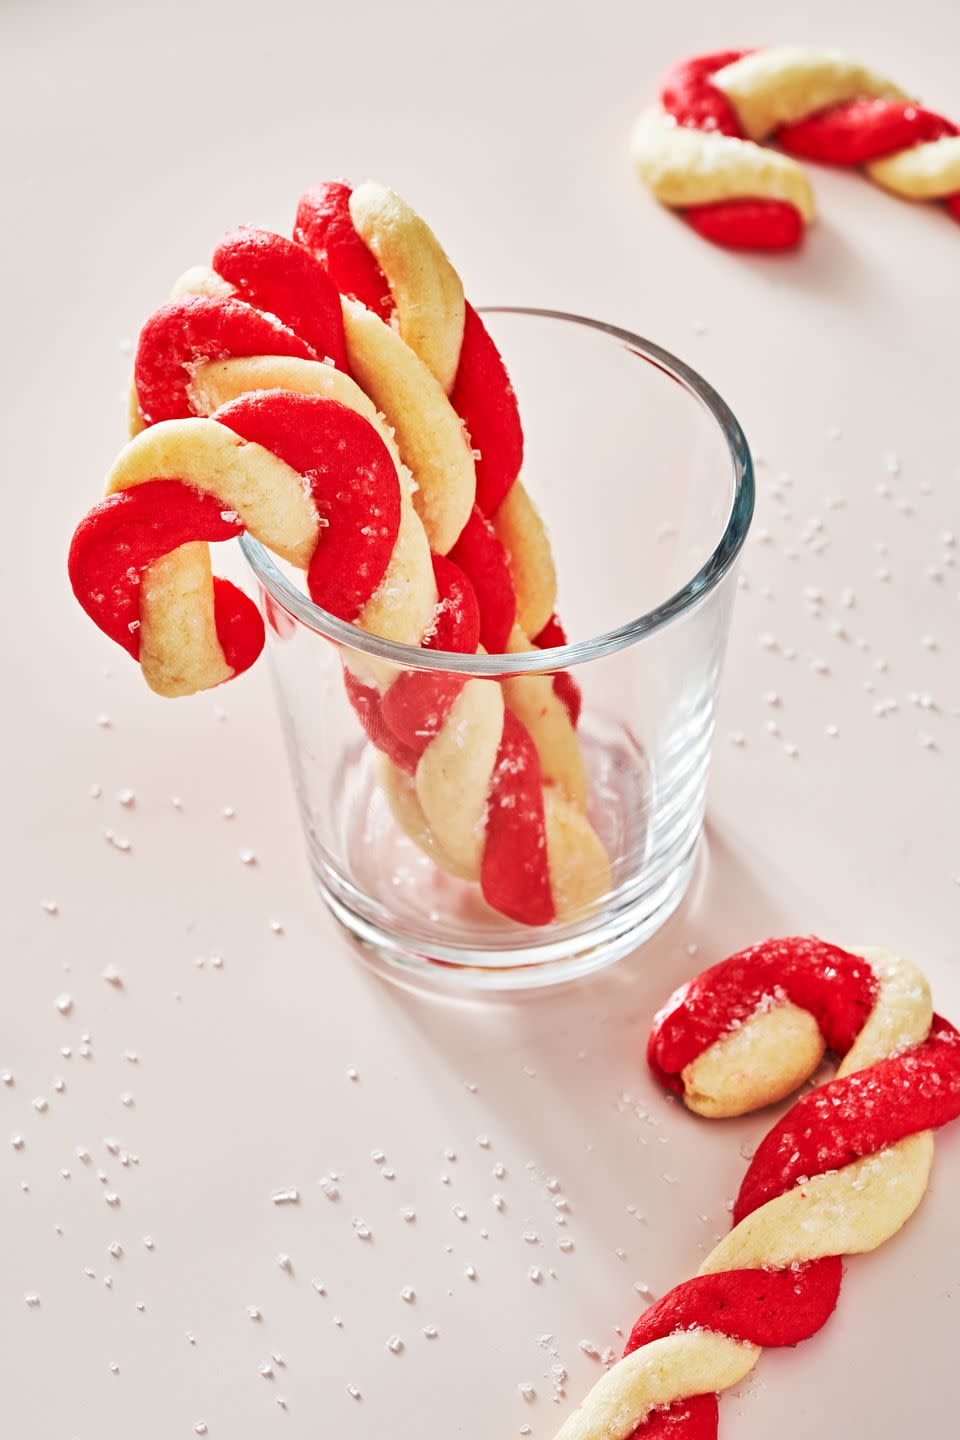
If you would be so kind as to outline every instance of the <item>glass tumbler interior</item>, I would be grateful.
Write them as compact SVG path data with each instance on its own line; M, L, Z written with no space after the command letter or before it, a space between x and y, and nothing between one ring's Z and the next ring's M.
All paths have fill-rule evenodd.
M553 312L491 309L483 317L510 371L524 426L525 456L521 479L545 521L558 576L557 611L569 641L565 647L508 656L451 656L380 641L314 607L302 591L302 577L283 569L248 535L241 543L260 583L276 690L313 870L322 895L345 926L385 963L435 983L510 986L544 984L582 974L627 953L663 923L685 893L701 832L715 705L733 592L733 568L753 513L753 483L749 452L737 422L720 398L689 368L657 347L616 328ZM381 697L412 671L459 692L467 685L498 688L508 708L523 716L559 671L568 676L555 691L581 697L577 735L587 781L586 815L610 865L602 893L587 910L529 924L488 905L475 878L464 878L434 834L418 834L418 769L402 775L357 718L357 685ZM451 815L471 798L450 792Z

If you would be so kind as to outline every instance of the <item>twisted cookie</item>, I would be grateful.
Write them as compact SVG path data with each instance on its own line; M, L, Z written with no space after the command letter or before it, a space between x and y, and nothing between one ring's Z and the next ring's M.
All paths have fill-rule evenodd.
M556 575L542 520L518 478L523 458L523 435L515 396L504 365L478 314L465 300L460 278L429 228L396 193L372 181L352 189L340 181L308 190L300 201L294 236L321 261L341 291L385 322L427 368L449 401L468 438L475 481L458 487L455 498L448 478L417 498L432 547L456 560L470 577L481 601L481 642L492 654L507 650L515 621L527 636L537 637L551 619L556 596ZM364 388L395 427L402 453L411 415L406 385L398 367L395 343L380 335L380 345L360 346L353 363ZM416 420L417 440L423 444L423 425ZM366 321L369 334L378 329Z
M245 529L306 573L313 601L360 628L405 629L418 626L421 600L435 593L428 552L423 551L424 574L411 573L411 585L385 583L396 571L403 510L398 472L386 444L367 420L335 399L272 389L243 395L217 409L212 418L160 420L136 436L122 452L107 480L107 497L80 523L71 547L69 569L76 595L97 624L139 659L149 683L164 695L184 694L229 678L254 660L263 640L262 622L250 601L232 586L211 579L208 541L229 538ZM524 725L506 709L496 682L408 672L387 691L383 714L390 727L379 740L410 784L430 831L430 851L453 872L480 881L486 900L504 913L531 925L568 917L596 899L608 884L607 856L579 808L543 784L537 751ZM446 603L436 637L445 648L475 649L478 618L455 579L446 578Z
M794 45L754 51L728 51L696 58L677 66L664 80L660 106L644 112L634 126L632 148L637 170L663 204L681 210L688 222L706 238L736 248L784 249L798 244L814 214L813 194L805 173L790 154L833 164L862 167L877 184L906 198L939 200L960 221L960 133L952 121L920 106L884 76L839 53ZM780 150L765 149L759 142L775 140Z
M802 1096L768 1134L751 1162L733 1209L734 1227L704 1262L697 1277L675 1287L637 1321L622 1359L610 1368L558 1433L563 1440L716 1440L718 1417L716 1392L736 1384L753 1368L763 1347L797 1344L824 1325L839 1298L843 1255L872 1250L896 1233L917 1207L927 1186L933 1155L932 1130L960 1116L960 1033L932 1011L927 981L913 965L883 951L848 952L814 939L789 939L764 943L720 963L677 991L653 1022L647 1060L661 1083L683 1095L687 1107L707 1116L734 1115L776 1101L811 1076L827 1048L843 1057L835 1079Z
M476 311L465 300L461 280L430 228L396 193L373 181L352 189L342 181L308 189L298 207L294 237L321 262L343 295L348 357L352 371L395 431L398 445L418 484L414 499L433 549L453 560L470 578L480 606L480 643L491 653L516 653L567 643L554 611L557 588L555 568L542 519L518 477L523 459L523 437L516 397L501 358ZM582 806L586 796L586 778L575 733L582 698L572 676L562 673L553 678L529 677L504 681L509 705L531 731L548 777Z
M328 395L356 410L377 426L405 478L399 573L423 573L424 530L435 553L450 556L446 576L467 572L480 605L480 639L488 649L516 652L566 643L552 609L557 584L541 522L515 479L523 444L516 402L500 357L476 314L467 308L471 341L461 344L456 389L470 397L464 411L483 439L488 463L474 460L461 419L430 369L391 326L357 300L340 297L317 236L341 236L347 221L319 218L318 194L344 208L347 187L335 184L310 191L299 207L297 233L311 239L311 249L267 231L247 228L227 236L215 250L212 267L195 266L178 281L172 300L151 315L140 334L130 414L134 431L159 419L208 414L240 393L275 387ZM580 690L568 674L528 676L503 681L509 705L533 736L545 778L582 808L586 801L587 779L575 728L580 712ZM429 229L393 193L371 184L360 189L384 197L404 217L397 251L419 247L463 299L459 280ZM488 497L507 485L511 494L496 510L517 560L511 562L522 581L523 614L541 627L534 643L515 620L516 603L505 547L472 501L480 483ZM416 623L406 629L374 627L372 632L412 644L431 632L442 594L420 595ZM336 273L373 303L387 281L359 285L357 255L377 269L350 223L353 263L345 272L342 241L338 243ZM361 717L378 726L376 693L361 697ZM424 345L425 354L436 364L436 346ZM509 517L534 516L532 528ZM526 549L521 541L528 531L536 538ZM305 214L316 217L307 236ZM457 526L468 526L456 544ZM408 827L418 837L423 825Z

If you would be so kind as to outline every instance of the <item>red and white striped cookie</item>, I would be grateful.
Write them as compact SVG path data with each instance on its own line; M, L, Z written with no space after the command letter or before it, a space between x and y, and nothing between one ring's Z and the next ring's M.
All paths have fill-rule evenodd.
M641 114L632 133L632 152L639 173L662 203L681 212L697 232L718 243L738 248L783 249L797 245L814 216L814 197L806 175L793 156L862 169L876 183L905 198L942 201L952 216L960 221L960 133L956 124L919 104L885 76L838 52L798 46L780 46L754 51L730 51L698 57L676 67L665 79L659 105Z
M695 1277L677 1286L640 1316L621 1360L609 1369L560 1431L557 1440L717 1440L718 1392L740 1383L766 1347L793 1345L815 1333L829 1318L839 1297L843 1255L874 1250L898 1231L923 1199L933 1158L933 1130L960 1116L960 1033L932 1011L928 984L920 971L901 958L879 950L847 951L814 939L769 940L720 963L680 989L654 1019L647 1055L655 1076L701 1115L733 1115L777 1101L811 1076L827 1048L842 1057L836 1078L803 1095L762 1141L743 1180L733 1211L734 1228L710 1254Z
M68 563L77 599L100 627L139 660L149 684L162 695L181 695L225 681L254 661L263 641L262 621L243 593L211 576L208 542L246 531L306 573L311 598L329 612L364 629L389 628L413 645L421 639L420 599L437 593L436 574L425 542L413 559L426 573L407 585L392 583L403 520L402 486L394 459L376 428L354 410L327 396L274 389L242 394L206 418L160 419L131 439L108 476L106 497L77 527ZM479 884L491 906L529 925L572 916L594 903L610 884L604 849L580 809L544 780L530 733L506 707L498 683L408 672L377 696L380 746L404 780L429 832L423 843L444 867ZM459 591L455 567L446 562L439 574L444 599L438 640L448 648L476 649L479 615ZM347 675L354 698L365 682Z
M450 539L464 515L463 495L476 493L477 476L462 422L430 370L393 329L357 301L341 295L319 256L273 232L244 229L227 236L215 250L212 267L193 267L176 285L173 298L147 321L139 339L131 404L132 428L180 415L208 414L231 398L258 388L280 387L337 398L376 424L405 477L403 522L395 569L425 582L419 605L420 636L430 632L438 598L422 561L425 528L435 552L449 554L479 590L482 641L490 642L490 622L502 628L504 595L509 609L506 648L517 653L533 646L514 619L515 602L505 549L489 525L470 522L454 546ZM588 784L575 730L580 710L579 689L567 674L505 681L510 705L534 736L545 777L582 806ZM497 417L506 414L505 429L520 436L515 400L499 356L476 317L481 333L479 363L460 363L492 459L502 477L515 463L502 457L511 447L497 444ZM540 645L564 645L564 632L552 615L537 637ZM389 627L390 611L373 632L410 643L409 636ZM416 237L431 233L404 209ZM547 567L551 605L556 583L548 552ZM353 230L353 250L374 264ZM432 236L429 247L455 275ZM383 402L392 406L388 424L377 408ZM324 187L339 196L345 186ZM539 551L525 551L530 565ZM364 389L350 374L359 371Z

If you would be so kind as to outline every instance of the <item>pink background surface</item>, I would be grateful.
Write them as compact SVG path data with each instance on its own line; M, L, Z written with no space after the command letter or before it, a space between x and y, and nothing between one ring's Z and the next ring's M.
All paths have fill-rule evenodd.
M4 185L6 471L5 936L0 1035L0 1170L0 1329L6 1433L45 1440L210 1437L425 1435L551 1435L600 1370L579 1343L618 1349L644 1299L691 1273L716 1234L766 1116L716 1126L687 1117L657 1094L640 1061L651 1011L691 971L769 933L805 931L902 950L929 972L939 1009L960 1017L958 791L960 688L955 645L958 586L956 320L959 231L940 212L899 204L855 177L815 172L822 217L801 255L776 262L712 251L654 204L631 176L625 149L629 122L673 59L723 45L809 39L848 48L956 116L960 17L938 2L846 8L820 0L777 16L753 0L725 6L552 5L400 6L187 5L178 0L140 18L132 6L5 5L0 24L8 134L20 132ZM241 220L286 229L305 183L337 173L386 179L433 221L477 301L554 304L615 321L651 336L701 368L738 412L758 456L759 506L736 607L702 863L685 907L644 952L579 988L525 999L455 1003L390 988L358 964L311 890L264 665L235 688L173 705L158 701L69 601L63 563L69 534L122 440L122 396L135 329L177 273ZM741 1395L723 1401L724 1436L797 1440L814 1429L888 1437L948 1423L956 1381L960 1135L941 1136L932 1189L909 1230L876 1255L851 1263L838 1315L800 1351L767 1355ZM569 1370L565 1397L554 1403L553 1365ZM274 1205L273 1192L293 1185L300 1204ZM339 1199L320 1187L336 1171Z

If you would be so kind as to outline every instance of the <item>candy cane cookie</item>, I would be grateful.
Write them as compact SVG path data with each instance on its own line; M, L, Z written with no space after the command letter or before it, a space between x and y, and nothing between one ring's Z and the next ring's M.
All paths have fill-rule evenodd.
M952 217L960 221L960 132L952 121L923 107L883 75L841 53L800 46L782 46L758 50L734 50L698 57L678 65L664 80L659 105L643 113L633 127L632 152L638 172L664 206L677 209L701 236L734 248L783 249L798 245L815 212L813 193L805 172L792 156L861 169L880 186L904 198L942 201Z
M560 1440L716 1440L719 1392L736 1384L753 1368L763 1348L797 1344L825 1325L839 1298L843 1255L874 1250L898 1231L919 1205L928 1183L933 1156L933 1130L960 1116L960 1032L933 1012L927 980L909 961L880 950L849 951L806 937L769 941L723 961L678 990L654 1019L647 1057L655 1076L701 1116L735 1115L774 1102L811 1077L827 1048L842 1058L834 1079L803 1095L765 1137L749 1166L733 1209L734 1227L706 1259L696 1277L675 1287L638 1319L621 1360L610 1368L559 1432Z
M353 299L343 298L318 258L295 241L250 227L227 236L215 250L212 267L195 266L175 285L173 298L150 317L141 332L135 365L131 413L133 431L158 419L209 413L230 399L251 389L277 387L326 394L358 410L378 426L396 461L410 460L414 503L434 549L466 569L473 560L473 581L480 574L481 638L491 639L483 624L484 596L512 591L505 568L499 586L484 588L483 575L489 569L475 542L464 537L451 549L451 536L462 521L464 482L472 496L477 482L462 423L430 370L388 325ZM509 704L534 737L545 779L582 807L586 802L587 778L575 730L580 708L579 689L567 674L551 677L528 676L506 682ZM485 364L492 354L499 395L509 392L509 413L519 435L516 405L501 361L483 330ZM405 496L401 541L406 552L423 543ZM371 352L390 382L372 381L373 401L349 372L355 365L370 387ZM565 643L565 635L550 614L537 639L549 646ZM520 626L513 623L505 648L515 653L533 648ZM431 604L423 597L421 635L430 629L437 596ZM490 405L484 411L493 456L498 455ZM370 697L361 717L376 725L375 698ZM387 425L377 408L384 396L394 409ZM551 606L556 580L547 552ZM504 549L490 530L493 555ZM483 384L473 379L473 393L482 393ZM404 639L394 630L386 638ZM466 472L456 461L466 457Z
M399 196L383 185L369 181L352 189L342 181L311 188L300 200L294 233L298 240L319 257L341 291L386 323L425 365L448 397L467 437L475 475L475 491L469 514L458 513L453 557L472 578L481 603L482 643L491 652L506 651L515 621L534 641L550 620L556 597L556 575L541 519L518 478L523 458L523 436L515 395L503 363L477 312L466 302L460 278L430 228ZM373 349L356 355L348 317L348 347L362 374L361 383L398 431L403 452L404 396L396 394L395 345L384 343L383 355ZM424 511L428 533L435 548L433 515Z
M274 552L306 571L309 594L323 609L361 628L398 630L413 644L421 638L423 597L436 597L435 573L426 543L414 558L425 574L392 585L403 514L402 487L394 460L376 428L355 410L327 396L272 389L244 393L207 417L158 420L129 441L107 478L107 496L77 527L69 557L70 578L79 601L98 625L139 660L150 686L164 695L180 695L221 683L253 662L263 642L260 614L242 593L211 575L208 542L249 531ZM545 783L530 733L506 707L497 682L406 672L387 690L381 712L390 728L379 740L400 773L409 778L433 840L431 853L455 873L479 882L487 902L512 918L534 925L570 917L595 901L610 883L605 851L580 809ZM437 621L438 641L446 648L476 649L479 613L440 570L448 602Z
M441 478L426 494L421 483L415 498L432 545L460 566L473 583L480 605L482 645L492 653L516 653L566 643L554 611L558 583L543 522L519 478L523 454L523 434L515 395L502 360L476 311L466 302L460 278L430 228L396 193L373 181L352 189L342 181L310 188L300 200L293 235L319 259L345 297L344 311L350 367L396 431L400 449L420 483L419 455L410 460L409 428L418 444L428 433L398 340L427 368L458 418L460 432ZM575 730L580 708L579 690L569 675L526 677L507 682L508 702L533 735L547 776L582 806L586 798L587 781ZM476 500L465 522L458 506L464 491L456 488L456 523L450 521L449 476L468 439ZM441 547L458 524L456 542L446 550Z

